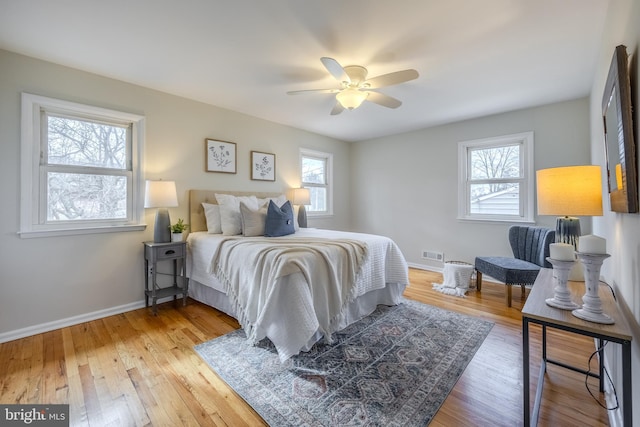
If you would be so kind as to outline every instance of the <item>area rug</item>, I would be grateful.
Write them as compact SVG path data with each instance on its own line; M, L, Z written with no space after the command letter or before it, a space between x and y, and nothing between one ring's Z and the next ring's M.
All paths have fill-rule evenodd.
M310 350L281 363L274 347L267 339L254 346L247 344L243 330L238 330L194 347L214 371L272 426L425 426L429 423L492 328L493 323L405 299L395 307L379 306L373 314L335 334L333 344L318 343Z

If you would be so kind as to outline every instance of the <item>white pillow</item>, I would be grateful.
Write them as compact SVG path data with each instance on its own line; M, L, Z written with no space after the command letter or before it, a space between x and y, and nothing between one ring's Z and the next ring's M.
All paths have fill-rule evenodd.
M221 222L220 207L216 204L202 203L205 215L208 233L213 234L218 234L222 233Z
M265 227L267 212L267 205L263 205L258 209L252 209L243 202L240 202L240 208L242 223L243 235L249 237L260 236L264 236L265 232Z
M243 201L249 207L255 210L259 208L257 198L254 196L237 196L222 194L215 194L216 198L220 207L221 223L222 235L237 235L242 234L242 221L240 211L240 201Z
M282 207L282 206L287 200L286 196L283 194L280 195L276 197L264 198L258 198L257 200L260 207L264 206L268 207L269 201L273 201L278 207Z

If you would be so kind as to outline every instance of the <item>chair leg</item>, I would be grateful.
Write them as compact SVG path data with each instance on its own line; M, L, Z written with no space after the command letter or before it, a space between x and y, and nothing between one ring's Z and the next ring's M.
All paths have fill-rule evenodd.
M506 301L507 307L511 307L512 305L512 286L508 285L506 285Z
M482 272L478 271L476 271L476 287L477 291L481 291L482 281Z
M526 295L525 291L526 293L526 288L524 284L521 284L521 295L523 299L524 299Z

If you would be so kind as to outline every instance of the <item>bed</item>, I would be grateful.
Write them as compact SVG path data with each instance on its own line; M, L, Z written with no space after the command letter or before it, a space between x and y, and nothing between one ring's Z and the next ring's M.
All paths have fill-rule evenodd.
M254 197L266 205L269 199L280 202L287 199L282 194L237 192L206 190L189 190L190 232L187 239L188 255L189 296L230 315L238 320L250 341L254 343L266 338L271 340L278 352L280 360L284 361L302 351L307 351L321 338L331 343L331 335L370 314L379 305L397 305L408 282L408 266L396 243L386 237L368 234L295 227L295 233L277 237L247 237L230 233L223 234L217 229L208 231L204 206L222 211L228 197L240 199ZM216 194L225 198L219 206ZM251 223L247 222L244 230L250 230Z

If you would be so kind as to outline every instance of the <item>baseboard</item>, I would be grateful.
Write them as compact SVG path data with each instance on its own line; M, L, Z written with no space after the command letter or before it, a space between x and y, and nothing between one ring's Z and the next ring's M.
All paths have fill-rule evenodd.
M612 384L608 380L604 382L605 403L608 408L614 408L618 402L617 403L616 390L612 388ZM622 411L619 406L616 410L607 410L608 414L609 424L612 427L624 427L623 416ZM608 362L609 358L605 357L604 364L604 369L608 372L612 372ZM598 343L596 339L594 339L594 347L596 351L598 347Z
M99 319L110 316L115 315L145 307L145 301L141 300L136 302L92 312L41 324L3 333L0 333L0 343L3 343L38 334ZM159 303L173 300L172 296L157 301Z
M422 270L431 271L439 273L443 273L443 268L413 263L408 263L409 267L418 269ZM484 283L485 282L488 282L500 284L504 284L503 283L487 275L483 275L482 279Z
M436 272L441 273L443 272L443 268L439 267L436 267L422 264L412 263L407 263L409 267L418 269L423 270Z

